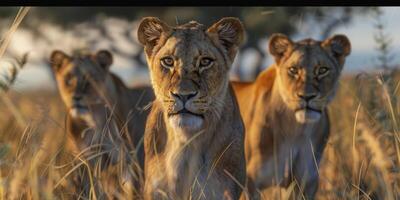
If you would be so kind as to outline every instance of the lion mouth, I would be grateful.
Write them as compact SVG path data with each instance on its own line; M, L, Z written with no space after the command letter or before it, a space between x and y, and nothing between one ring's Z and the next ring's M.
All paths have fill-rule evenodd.
M87 106L80 104L77 103L73 104L72 108L77 109L88 109L88 106Z
M296 120L300 123L313 123L319 121L319 120L321 117L322 111L308 106L306 107L295 110L295 114Z
M181 130L177 132L186 133L194 133L198 131L203 127L204 123L205 120L203 115L197 114L184 109L181 110L175 113L169 115L169 121L172 126L175 130Z
M73 117L77 117L88 114L89 112L89 110L88 106L80 104L81 103L74 103L71 107L71 108L70 112Z
M300 111L306 111L313 112L322 113L322 111L308 106L301 108L295 110L295 112Z
M181 110L174 113L169 114L169 116L180 115L191 115L199 117L204 118L204 115L200 114L194 113L190 111L185 108L181 109Z

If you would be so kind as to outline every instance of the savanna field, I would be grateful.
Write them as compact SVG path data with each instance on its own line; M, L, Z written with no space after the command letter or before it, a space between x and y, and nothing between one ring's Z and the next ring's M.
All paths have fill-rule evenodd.
M316 199L328 200L345 199L378 199L392 200L400 199L400 71L396 64L391 64L396 67L386 68L387 62L381 59L376 65L377 70L373 70L361 73L343 73L340 79L336 96L329 106L331 129L330 137L318 169L319 177L319 188ZM71 199L76 192L71 181L72 172L77 169L73 166L74 157L65 151L66 133L66 109L57 91L53 90L38 89L30 91L11 88L7 90L1 90L0 97L0 199ZM275 192L271 198L278 199L289 199L290 188L288 191ZM382 48L375 54L384 56L389 53L384 49L387 41L377 40L377 45ZM121 197L130 198L121 194L116 194L116 198ZM5 43L0 43L4 47Z
M400 190L399 185L400 178L399 165L400 154L398 135L398 114L400 110L400 102L389 100L383 85L379 84L377 77L371 75L371 77L364 77L346 76L342 77L337 95L329 109L331 116L332 132L319 169L320 177L320 188L317 194L318 199L398 199ZM1 112L1 125L1 189L3 197L7 199L68 199L69 192L68 183L63 181L71 167L62 163L62 158L67 156L62 147L65 141L65 109L60 98L57 93L25 93L12 92L2 95ZM395 93L391 97L400 95L399 87L400 75L397 75Z

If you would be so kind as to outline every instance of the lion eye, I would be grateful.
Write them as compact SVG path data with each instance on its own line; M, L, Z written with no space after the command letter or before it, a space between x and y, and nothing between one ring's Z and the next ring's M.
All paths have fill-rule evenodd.
M70 86L73 84L73 77L69 75L68 75L65 80L65 85Z
M213 59L209 58L203 58L201 59L199 65L200 63L200 67L208 67L209 66L214 62Z
M165 57L161 59L161 65L164 67L169 68L173 67L174 63L174 62L173 58L169 57Z
M294 75L298 74L298 68L296 67L290 67L288 70L290 74Z
M72 79L68 79L64 81L66 82L65 83L67 86L71 86L72 84Z
M320 67L318 70L318 75L322 75L328 72L329 70L329 68L325 67Z

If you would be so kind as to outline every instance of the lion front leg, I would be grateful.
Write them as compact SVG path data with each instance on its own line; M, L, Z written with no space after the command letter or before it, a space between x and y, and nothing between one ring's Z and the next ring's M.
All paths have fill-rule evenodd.
M145 192L144 196L144 200L172 200L176 198L172 198L168 195L168 191L164 191L160 189L154 188L149 189L149 187Z
M307 200L311 200L315 199L315 195L318 189L319 183L318 177L307 180L302 186L300 182L296 182L292 192L292 196L296 197L294 198L300 200L306 199Z
M169 190L166 181L160 178L163 175L159 175L158 171L152 171L148 173L144 183L144 189L143 194L144 200L167 200L176 199L178 198L173 198Z
M92 198L99 199L104 199L107 197L106 196L102 191L101 187L100 187L98 179L91 174L88 170L86 166L80 166L76 171L75 187L77 191L76 194L77 195L77 199L94 199Z
M247 177L246 186L241 195L240 200L262 200L261 195L259 191L255 185L253 179L249 177Z
M309 181L306 185L304 189L304 192L303 192L307 200L308 199L314 199L315 197L315 195L318 189L319 184L319 180L317 176L316 178L315 178L311 180L309 180Z
M310 199L314 199L316 193L318 189L319 183L319 175L317 170L315 164L313 165L309 165L307 169L303 168L304 170L299 171L299 169L294 171L296 172L293 175L294 180L292 181L295 181L294 191L293 191L296 197L296 199L305 199L309 200Z

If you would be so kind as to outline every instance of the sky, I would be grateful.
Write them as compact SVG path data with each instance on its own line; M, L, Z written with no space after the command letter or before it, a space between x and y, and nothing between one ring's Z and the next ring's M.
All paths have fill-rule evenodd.
M361 16L356 16L350 24L341 27L333 32L338 33L345 34L350 40L352 44L352 54L347 58L344 70L345 73L357 73L370 70L376 62L376 45L373 38L376 33L374 26L375 21L372 15L365 15ZM55 88L49 71L42 67L37 67L34 63L29 64L22 70L18 76L15 87L18 90L37 88ZM394 56L393 62L397 63L400 61L397 55L400 53L400 29L400 7L382 7L384 13L382 20L386 26L385 31L392 40L391 49ZM124 67L130 62L125 60L121 57L117 57L113 66L111 69L126 82L134 77L134 82L144 82L148 83L148 74L146 71ZM22 30L14 36L9 48L24 50L28 48L34 49L39 46L46 46L46 43L34 43L34 38L28 35ZM301 39L307 37L316 37L311 30L306 31L300 31L297 35L293 36L293 40ZM73 43L73 40L68 40L71 38L69 33L61 36L66 44ZM49 33L58 31L56 27L52 29L48 27ZM125 44L125 50L133 47L126 46L126 42L122 41L122 44ZM111 21L112 24L124 23L126 22ZM31 44L26 46L24 40L31 40L25 42ZM266 64L270 64L271 60L270 58ZM44 54L48 55L49 51Z
M364 66L367 67L372 65L376 63L376 45L373 39L376 32L374 25L375 22L372 16L357 16L352 24L345 27L342 27L335 31L335 33L342 33L346 34L349 38L352 44L352 54L347 60L346 68L350 71L360 71L365 70ZM398 34L400 31L400 7L383 7L384 15L382 19L386 27L385 31L392 40L391 49L394 56L393 62L397 63L400 61L398 56L400 52L400 34Z

